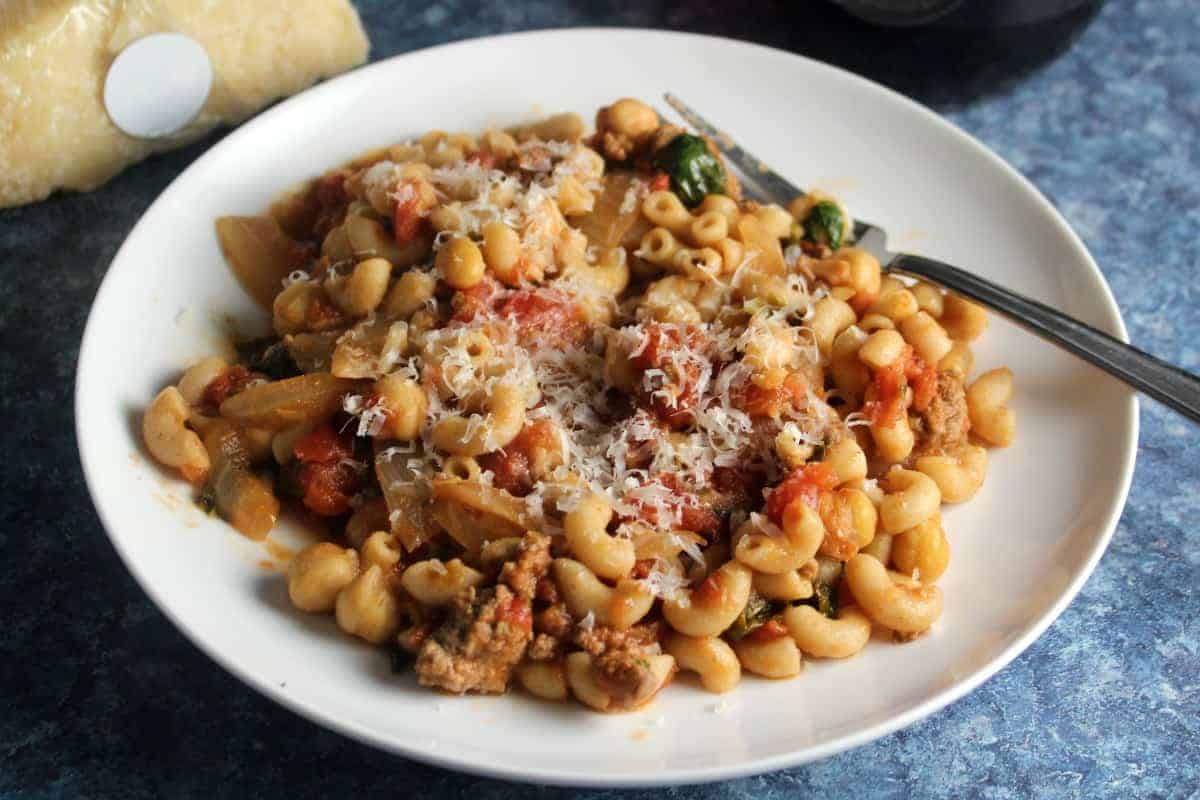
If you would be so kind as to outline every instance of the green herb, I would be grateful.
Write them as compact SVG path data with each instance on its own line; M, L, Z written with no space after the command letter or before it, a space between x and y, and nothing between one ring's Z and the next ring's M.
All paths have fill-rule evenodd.
M836 620L839 607L836 588L838 582L844 569L844 565L838 564L835 573L828 575L820 575L813 581L814 595L803 602L816 608L827 617Z
M845 222L841 208L836 203L829 201L820 201L813 206L803 220L804 238L815 243L828 246L832 249L837 249L842 245Z
M740 640L764 624L780 610L780 606L768 600L756 592L751 592L750 597L742 611L727 631L728 637L734 641Z
M290 352L279 337L270 336L240 342L235 345L239 361L252 371L263 373L275 381L299 375L301 371L292 357Z
M700 137L690 134L680 134L655 154L653 163L668 174L672 189L686 206L691 209L700 204L707 195L724 193L726 185L726 175L719 159L709 150L707 142Z
M831 619L836 619L838 610L838 605L837 596L832 586L828 584L819 583L814 586L813 604L822 614Z
M415 653L398 645L390 648L389 651L390 666L392 673L397 674L405 672L411 667L415 659Z
M211 514L215 512L216 506L216 500L215 489L211 483L206 483L196 501L198 506L207 514Z

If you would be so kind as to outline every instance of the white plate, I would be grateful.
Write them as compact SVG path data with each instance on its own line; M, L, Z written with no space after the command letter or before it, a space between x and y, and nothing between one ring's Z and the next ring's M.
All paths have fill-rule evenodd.
M211 222L217 215L258 212L282 189L374 146L432 128L474 130L568 108L585 114L621 95L653 100L672 90L740 138L752 151L801 184L835 191L856 214L887 226L896 245L967 267L1124 338L1125 331L1109 290L1079 239L1030 184L974 140L916 104L858 77L784 52L715 38L647 31L579 30L532 33L466 42L393 58L319 86L274 108L231 134L188 168L148 210L114 260L93 308L80 353L76 406L80 450L90 490L114 545L148 594L177 625L214 659L255 688L315 721L381 748L455 769L547 783L638 785L715 780L786 767L835 753L908 725L970 691L1020 653L1070 602L1105 548L1124 502L1134 461L1137 422L1134 396L1091 368L998 320L977 346L978 367L1008 364L1016 371L1018 440L1009 450L994 451L987 485L971 503L945 513L954 559L943 581L947 611L932 634L902 647L879 642L846 663L810 663L801 678L777 683L749 678L732 694L713 697L682 679L642 714L603 716L514 696L456 699L417 689L412 678L394 678L381 654L337 634L331 621L292 613L278 575L262 571L263 549L189 506L189 489L146 462L138 437L140 414L150 398L187 364L221 346L228 321L265 326L221 259Z

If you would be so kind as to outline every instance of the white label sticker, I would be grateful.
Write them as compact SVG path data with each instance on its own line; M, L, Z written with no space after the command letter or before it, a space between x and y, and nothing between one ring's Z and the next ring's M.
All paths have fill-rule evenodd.
M129 45L115 58L107 74L104 89L104 101L108 114L115 125L129 135L144 138L159 138L178 132L197 116L208 97L213 77L211 63L203 47L189 37L175 33L159 33L140 38Z

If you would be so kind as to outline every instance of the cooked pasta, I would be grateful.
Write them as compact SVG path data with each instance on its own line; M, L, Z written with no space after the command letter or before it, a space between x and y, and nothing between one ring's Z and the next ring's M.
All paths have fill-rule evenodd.
M680 670L713 693L732 690L744 674L776 679L802 674L803 658L849 658L867 645L875 626L906 642L930 629L944 599L935 582L949 567L951 549L940 506L969 500L985 482L988 447L1012 443L1012 372L998 367L971 381L971 344L987 322L980 308L931 286L882 276L878 260L852 244L853 224L840 201L815 193L784 208L747 202L712 144L661 121L647 105L627 97L599 111L591 137L574 114L475 136L437 131L386 147L320 176L260 217L218 220L221 243L239 275L279 286L269 310L275 336L239 344L236 363L212 357L191 366L147 406L143 427L147 451L196 487L201 502L253 539L268 535L285 501L329 520L327 537L294 558L287 591L299 611L334 615L340 628L410 663L422 685L453 693L503 692L513 684L544 700L573 697L592 710L627 710L648 703Z

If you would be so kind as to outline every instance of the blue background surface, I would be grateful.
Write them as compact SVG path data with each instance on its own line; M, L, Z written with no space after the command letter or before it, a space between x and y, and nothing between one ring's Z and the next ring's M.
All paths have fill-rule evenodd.
M803 768L727 783L652 792L591 792L527 787L449 773L383 754L322 730L260 697L212 664L178 633L138 589L110 548L85 492L76 454L70 403L78 343L91 299L115 251L140 214L175 175L219 138L220 133L199 144L134 167L94 194L59 196L29 208L0 211L0 502L0 601L5 621L0 627L0 794L6 797L386 797L411 794L478 798L543 797L909 797L1067 798L1200 797L1200 432L1154 403L1143 400L1138 464L1130 499L1111 547L1076 601L1037 643L978 691L921 723L854 751ZM1067 27L1079 37L1059 54L1041 50L1032 33L1000 40L866 30L820 3L644 2L635 11L614 0L512 3L359 1L377 58L454 39L529 28L615 24L695 30L755 40L843 64L923 101L989 145L1044 190L1086 241L1115 291L1135 344L1200 372L1200 293L1196 282L1200 227L1200 8L1194 0L1110 0L1096 17Z

